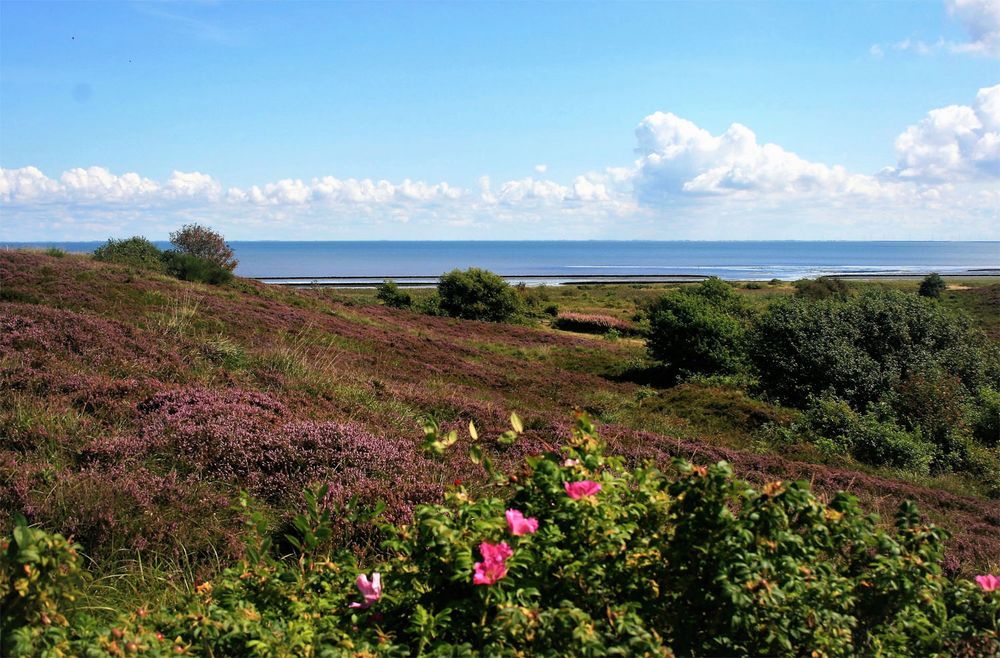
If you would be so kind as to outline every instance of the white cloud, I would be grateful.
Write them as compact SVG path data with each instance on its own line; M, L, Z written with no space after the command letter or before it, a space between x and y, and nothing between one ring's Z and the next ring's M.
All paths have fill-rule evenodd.
M882 57L887 49L898 51L911 51L921 55L930 55L941 51L959 54L971 54L992 57L1000 57L1000 0L946 0L945 5L950 16L962 23L971 40L956 43L940 37L935 41L929 42L916 38L906 38L893 43L872 45L869 52L874 57Z
M932 110L918 123L910 126L896 139L895 146L898 161L896 167L888 170L885 174L915 181L960 181L993 179L1000 178L1000 85L979 89L972 106L954 105Z
M209 175L198 172L183 172L174 170L164 188L165 194L179 197L203 197L215 199L221 194L221 185Z
M70 198L81 201L123 202L140 200L144 197L152 195L160 191L160 187L156 182L135 173L126 173L119 176L102 167L93 166L88 168L75 168L63 173L59 180L61 185L59 191Z
M635 157L629 165L582 173L565 182L536 175L501 182L482 175L476 189L466 190L445 182L432 183L406 178L399 182L327 176L305 179L288 178L228 189L208 173L175 171L162 183L134 173L115 174L103 167L75 168L51 179L36 167L0 170L0 239L96 239L140 233L161 238L178 225L195 221L219 226L232 239L504 238L530 236L540 238L789 238L880 239L956 237L970 239L1000 239L1000 193L995 190L1000 171L1000 87L981 88L973 103L931 110L923 120L905 129L896 141L897 163L876 174L852 172L843 167L809 160L780 145L760 142L751 128L736 122L717 135L673 113L657 112L646 117L637 125Z
M636 129L638 160L636 164L635 186L640 201L652 205L676 197L701 195L755 197L766 195L794 196L809 195L882 195L890 192L874 177L849 173L842 167L810 162L775 144L759 144L753 131L741 124L734 123L722 134L715 136L690 121L669 113L658 112L646 117Z
M961 21L972 39L967 43L951 45L951 49L956 52L964 52L980 54L995 57L1000 57L1000 0L947 0L948 13Z
M7 203L17 200L28 202L38 199L44 200L59 189L59 184L48 178L36 167L29 166L24 168L14 169L0 169L0 200Z
M546 164L536 164L534 167L534 171L539 174L543 174L546 173L547 169L548 168Z

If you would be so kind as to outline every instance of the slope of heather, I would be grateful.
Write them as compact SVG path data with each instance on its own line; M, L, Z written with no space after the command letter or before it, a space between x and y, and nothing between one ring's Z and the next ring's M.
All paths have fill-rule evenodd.
M882 475L802 462L749 450L744 429L769 419L780 420L787 412L726 390L694 385L659 392L615 376L644 361L642 345L634 340L613 342L540 328L435 318L383 307L336 302L319 291L281 290L242 280L225 287L200 286L76 257L56 258L35 253L0 251L0 523L6 529L16 511L49 528L74 535L96 559L116 553L179 556L204 565L238 552L240 527L230 506L241 488L267 502L276 517L298 506L302 486L327 481L335 501L385 499L389 517L405 518L413 503L437 499L447 482L477 482L482 476L462 458L438 464L419 452L420 416L432 415L447 429L464 427L472 419L487 438L505 430L512 409L525 419L526 432L514 447L491 444L494 459L510 464L564 437L573 407L584 408L603 422L601 430L612 449L635 461L653 459L665 465L674 454L704 463L728 459L740 476L755 480L809 479L819 492L852 491L873 512L890 513L903 499L913 499L932 520L952 530L950 566L963 572L995 564L1000 551L1000 502L952 493ZM370 539L348 527L359 546Z

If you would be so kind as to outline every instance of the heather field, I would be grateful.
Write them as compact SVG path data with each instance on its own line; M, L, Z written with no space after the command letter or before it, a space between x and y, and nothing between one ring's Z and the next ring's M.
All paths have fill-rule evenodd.
M824 497L844 489L858 496L865 509L890 516L902 500L914 500L927 517L952 532L945 565L956 574L996 568L1000 547L1000 502L981 495L973 478L958 475L910 476L823 455L807 444L771 449L754 438L760 425L787 423L798 412L762 402L723 382L694 380L676 387L658 386L642 342L559 331L542 325L485 323L435 317L379 306L359 293L279 289L244 280L220 287L186 283L81 257L9 251L0 254L0 524L9 529L14 513L79 541L98 573L114 576L143 569L182 588L242 555L241 524L232 507L241 489L264 502L273 521L283 523L300 505L303 486L328 483L328 503L358 498L362 506L385 501L387 519L405 521L415 504L440 500L444 490L458 480L475 489L486 478L479 468L451 453L442 461L430 460L419 450L421 417L434 417L445 431L475 423L485 438L506 430L511 410L523 417L525 434L511 447L488 439L485 449L497 464L510 467L555 445L570 427L574 408L594 417L611 450L635 464L650 460L665 466L674 455L705 465L726 459L738 475L755 483L802 478ZM607 323L635 309L600 305L600 298L630 299L603 289L553 293L559 303L578 312L602 311ZM376 540L365 528L342 523L339 530L356 551L373 550ZM788 291L744 291L760 303Z

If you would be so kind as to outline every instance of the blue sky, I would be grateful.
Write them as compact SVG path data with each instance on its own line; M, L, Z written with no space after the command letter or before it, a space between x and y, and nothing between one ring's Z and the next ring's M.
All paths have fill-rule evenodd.
M0 3L0 240L93 239L138 233L159 239L183 221L209 222L234 239L606 238L999 239L1000 0L949 0L920 2L428 3Z

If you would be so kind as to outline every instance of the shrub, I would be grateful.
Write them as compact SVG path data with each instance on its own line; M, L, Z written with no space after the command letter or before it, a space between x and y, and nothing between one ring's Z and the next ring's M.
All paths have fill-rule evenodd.
M377 287L376 294L377 299L387 306L394 308L407 309L412 306L412 300L409 294L401 290L394 280L386 280Z
M50 247L46 249L45 248L44 253L50 257L61 258L65 257L67 252L60 248Z
M971 415L971 429L974 437L985 445L1000 447L1000 392L988 386L984 386L978 390L975 400L975 405Z
M189 224L170 234L170 241L178 251L210 262L218 267L232 272L239 263L235 258L232 250L221 235L209 228L196 224Z
M814 280L808 279L798 280L793 283L796 289L795 295L798 297L815 300L831 298L831 297L844 299L850 294L850 288L846 282L839 278L831 277L820 277Z
M100 261L120 264L138 268L159 271L163 271L162 253L160 249L144 237L135 236L130 238L119 240L111 239L93 251L93 257Z
M932 272L921 281L918 292L920 296L932 298L939 298L941 294L947 287L942 277L937 273Z
M651 356L665 364L674 372L682 375L699 374L733 374L742 370L744 359L743 342L745 331L745 324L740 300L727 284L714 277L694 288L686 288L661 298L650 307L647 347Z
M555 317L559 315L559 306L554 303L544 306L543 313L552 317Z
M232 281L234 277L231 271L219 266L215 262L186 253L173 250L169 250L163 253L163 262L167 273L182 280L217 285L228 283Z
M727 463L701 468L678 459L670 476L650 467L627 469L620 458L605 457L590 422L580 417L568 446L528 459L516 476L495 472L473 448L469 457L487 467L498 487L477 497L459 485L447 492L443 504L419 506L408 526L381 525L387 539L378 559L359 566L355 555L329 548L333 522L344 516L365 524L369 517L350 507L324 507L325 489L306 494L306 511L295 518L286 537L295 554L278 559L266 518L250 500L242 500L248 533L245 559L166 607L117 614L107 624L73 608L62 593L79 589L81 558L64 550L36 550L39 541L63 542L39 532L30 544L19 538L29 529L20 526L0 561L0 578L17 601L47 601L49 624L38 627L37 605L5 608L5 648L14 654L133 653L141 648L145 655L504 655L821 655L825 656L996 655L1000 596L994 576L954 580L942 575L944 532L922 521L912 503L903 503L891 528L862 512L855 497L842 493L823 503L804 482L771 482L758 490L734 478ZM32 579L22 565L36 563L39 553L51 561L47 579Z
M843 400L828 396L813 400L799 427L802 434L821 447L842 454L847 454L861 462L873 465L900 469L919 474L927 474L936 453L935 446L923 438L919 429L911 432L896 424L891 418L885 420L874 411L859 415Z
M441 311L446 315L457 318L498 322L510 321L522 311L521 300L516 291L500 276L491 272L477 268L471 268L463 271L457 269L441 276L438 286Z
M846 400L856 409L862 409L878 400L914 372L936 367L958 378L965 387L972 390L998 376L996 352L963 316L956 316L926 299L892 290L870 290L844 300L832 298L818 301L791 299L775 303L757 320L749 337L749 355L764 390L781 401L801 407L811 398L830 392Z
M565 313L558 316L552 323L553 327L562 330L584 333L605 334L614 329L621 335L634 335L637 331L630 323L611 316L574 313Z

